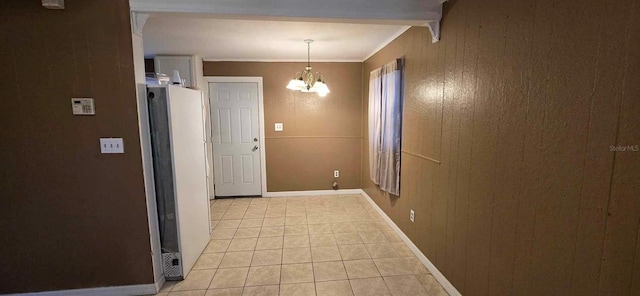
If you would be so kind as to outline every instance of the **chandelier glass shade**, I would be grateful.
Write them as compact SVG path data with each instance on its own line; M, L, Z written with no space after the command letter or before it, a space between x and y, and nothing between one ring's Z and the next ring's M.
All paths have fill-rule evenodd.
M308 39L304 41L308 44L308 62L305 70L296 73L292 80L290 80L287 86L287 89L309 93L317 93L320 97L325 97L330 91L327 85L324 80L322 73L318 72L314 73L310 64L310 44L314 41L309 39Z

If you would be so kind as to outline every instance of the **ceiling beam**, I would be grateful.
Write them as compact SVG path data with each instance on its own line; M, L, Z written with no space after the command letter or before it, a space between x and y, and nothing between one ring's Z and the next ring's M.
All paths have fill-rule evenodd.
M392 24L419 26L426 26L431 22L440 21L442 13L442 0L380 0L376 1L366 0L276 0L269 1L259 0L183 0L179 1L171 0L130 0L131 11L146 13L182 13L210 15L226 18L310 20L316 21L320 20L340 22Z

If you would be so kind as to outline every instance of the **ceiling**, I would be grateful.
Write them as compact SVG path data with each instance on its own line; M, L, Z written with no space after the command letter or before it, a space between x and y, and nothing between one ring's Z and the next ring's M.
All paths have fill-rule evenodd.
M189 17L161 14L150 16L143 28L144 51L147 56L163 54L186 55L196 54L207 60L258 61L304 61L307 57L307 48L304 39L314 39L311 49L311 61L362 61L378 50L406 30L407 26L387 24L364 24L261 20L221 19L206 17Z

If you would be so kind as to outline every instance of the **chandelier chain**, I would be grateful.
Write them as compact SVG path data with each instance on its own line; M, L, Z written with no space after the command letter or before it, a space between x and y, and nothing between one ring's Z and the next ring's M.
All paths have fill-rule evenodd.
M307 67L311 68L310 67L310 42L307 43L308 47L308 62Z

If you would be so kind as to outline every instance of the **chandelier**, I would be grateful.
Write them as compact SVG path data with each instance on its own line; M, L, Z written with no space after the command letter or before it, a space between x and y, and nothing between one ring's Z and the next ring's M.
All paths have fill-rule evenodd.
M304 71L297 72L292 80L287 84L287 89L299 91L304 92L316 92L320 97L325 97L330 91L326 83L325 83L323 75L319 72L313 73L310 64L310 44L314 41L310 39L307 39L303 41L307 43L308 51L308 62L306 67Z

